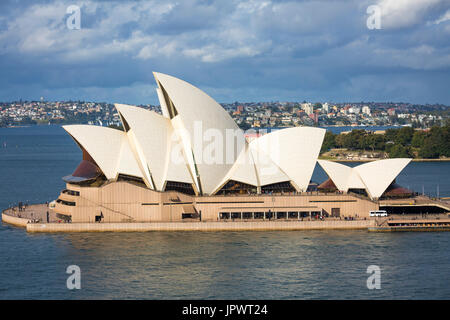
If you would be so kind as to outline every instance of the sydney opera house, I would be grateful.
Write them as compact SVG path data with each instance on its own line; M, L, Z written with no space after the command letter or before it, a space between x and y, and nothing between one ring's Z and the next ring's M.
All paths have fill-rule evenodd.
M53 209L61 219L77 222L114 222L189 221L195 220L210 221L237 219L300 219L304 217L321 216L347 217L351 216L368 217L369 211L379 209L379 200L388 195L408 194L408 190L396 187L395 178L411 159L393 159L370 162L353 168L334 162L317 160L325 133L325 129L309 127L296 127L274 131L249 140L224 109L214 100L202 91L186 82L165 74L154 73L162 114L137 107L119 104L115 105L122 123L123 130L89 125L69 125L64 127L82 151L82 161L72 174L65 177L66 187L60 194ZM330 178L317 187L310 183L317 161Z

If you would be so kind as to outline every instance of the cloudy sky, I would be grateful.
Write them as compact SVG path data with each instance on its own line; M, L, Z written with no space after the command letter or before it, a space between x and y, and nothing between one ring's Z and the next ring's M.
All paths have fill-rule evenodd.
M183 79L199 87L220 102L247 101L400 101L416 103L442 103L450 105L450 0L331 0L315 1L235 0L93 1L38 1L0 0L0 101L27 99L66 100L70 99L138 104L157 103L152 71L167 73ZM66 12L70 4L79 6L81 14L81 30L68 29L67 22L71 15ZM368 7L376 4L380 14L380 29L369 29L367 24L374 25L375 17Z

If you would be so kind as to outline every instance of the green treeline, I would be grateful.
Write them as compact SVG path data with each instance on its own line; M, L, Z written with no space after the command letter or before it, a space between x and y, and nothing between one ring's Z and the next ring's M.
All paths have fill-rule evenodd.
M387 152L390 158L408 157L419 158L429 158L450 157L450 121L444 127L434 126L428 131L423 131L415 130L410 127L403 127L399 129L387 129L384 134L376 134L359 129L356 129L347 134L334 134L328 130L326 133L325 138L322 146L321 153L325 152L333 148L345 148L351 150L378 151Z

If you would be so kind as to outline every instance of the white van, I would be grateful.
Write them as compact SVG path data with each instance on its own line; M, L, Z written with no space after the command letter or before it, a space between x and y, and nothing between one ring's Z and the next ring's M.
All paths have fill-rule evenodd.
M370 213L370 217L387 217L388 215L386 210L374 210L376 211L372 211L368 212Z

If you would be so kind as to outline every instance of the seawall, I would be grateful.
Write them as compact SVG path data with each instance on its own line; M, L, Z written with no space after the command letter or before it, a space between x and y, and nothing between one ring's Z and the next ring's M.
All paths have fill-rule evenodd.
M12 216L2 213L2 221L3 223L7 223L15 226L27 228L26 227L29 221L29 219L21 218Z
M242 222L164 222L142 223L59 223L37 224L26 224L27 232L131 232L166 231L281 231L310 230L343 229L364 229L375 226L375 220L364 220L342 221L274 221Z

